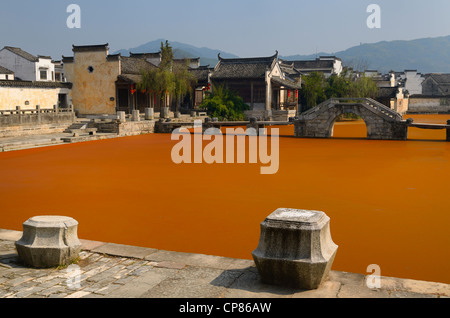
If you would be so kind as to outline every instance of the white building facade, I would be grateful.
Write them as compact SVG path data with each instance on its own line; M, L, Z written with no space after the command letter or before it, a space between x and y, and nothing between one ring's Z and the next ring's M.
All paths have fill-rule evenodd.
M14 72L15 78L16 80L31 81L55 81L55 67L52 61L51 57L43 56L35 56L18 48L6 46L0 50L0 65Z

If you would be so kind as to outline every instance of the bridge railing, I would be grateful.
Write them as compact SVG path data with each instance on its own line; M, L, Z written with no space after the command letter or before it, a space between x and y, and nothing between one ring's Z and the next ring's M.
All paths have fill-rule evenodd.
M383 104L377 101L370 98L366 98L365 100L366 100L368 105L377 109L382 112L387 114L390 117L395 120L399 120L399 121L403 120L403 118L399 113Z
M329 99L314 107L306 111L301 114L303 116L307 116L313 114L322 109L326 106L330 104L336 105L343 104L363 104L372 108L382 115L388 119L400 121L404 119L400 114L381 103L377 101L370 98L359 98L349 97L347 98L333 98Z

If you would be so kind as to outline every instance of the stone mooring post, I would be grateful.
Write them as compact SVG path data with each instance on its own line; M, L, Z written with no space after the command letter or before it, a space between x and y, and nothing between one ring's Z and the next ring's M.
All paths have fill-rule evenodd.
M21 240L14 242L20 259L27 265L38 268L48 268L63 265L69 265L72 261L78 257L81 249L81 244L77 236L78 222L72 218L64 216L59 216L50 215L46 216L36 216L29 219L23 223L23 235Z
M268 216L261 224L261 234L258 246L252 253L253 258L263 283L303 289L317 289L329 273L337 251L338 246L332 241L330 230L330 219L324 212L316 211L280 208Z

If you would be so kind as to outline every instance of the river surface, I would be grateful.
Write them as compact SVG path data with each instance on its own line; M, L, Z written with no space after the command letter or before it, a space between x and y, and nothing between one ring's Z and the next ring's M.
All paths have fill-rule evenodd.
M71 216L79 222L79 238L185 252L249 259L259 240L261 222L276 209L282 207L324 211L330 218L332 239L339 247L332 269L365 274L369 264L380 265L382 276L387 276L450 283L450 177L450 143L445 141L445 130L409 129L409 141L377 141L364 139L367 130L363 121L335 123L334 139L307 139L293 138L293 126L280 128L279 169L275 175L260 175L261 164L174 164L171 158L171 149L178 141L171 140L171 134L152 134L10 152L0 153L0 228L22 230L22 223L32 216L50 214ZM412 117L418 123L445 123L450 115L417 115Z

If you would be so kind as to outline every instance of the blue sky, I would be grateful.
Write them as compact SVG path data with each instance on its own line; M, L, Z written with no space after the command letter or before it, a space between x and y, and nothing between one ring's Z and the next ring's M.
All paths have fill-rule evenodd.
M159 38L186 43L196 46L222 50L243 57L272 55L277 49L281 55L306 54L321 52L333 53L363 43L396 40L403 40L450 35L450 0L444 0L318 0L314 1L294 0L208 0L163 0L155 1L136 0L132 1L100 0L15 0L2 3L0 11L0 47L7 45L20 47L34 54L49 55L58 60L63 55L72 55L71 48L73 44L79 45L109 43L111 52L121 49L128 49ZM65 22L70 14L65 11L70 3L78 4L81 9L81 29L68 29ZM381 29L369 29L365 23L369 15L366 11L368 5L374 3L381 7Z

